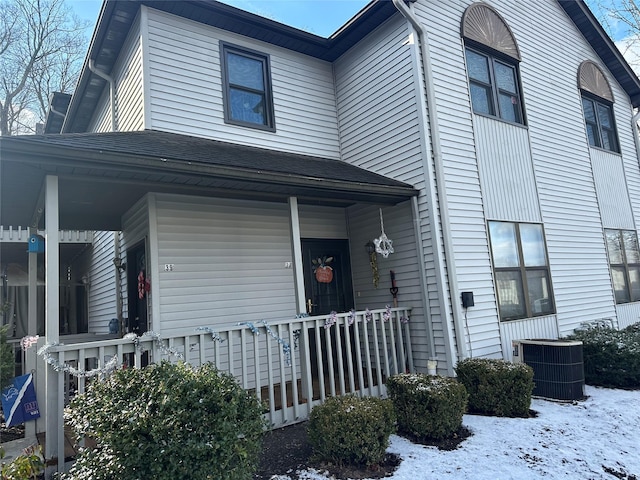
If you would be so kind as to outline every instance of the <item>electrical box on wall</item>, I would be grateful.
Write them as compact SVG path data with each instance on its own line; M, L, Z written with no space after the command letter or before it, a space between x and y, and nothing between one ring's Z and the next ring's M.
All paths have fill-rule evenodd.
M44 247L45 245L44 238L36 234L34 234L29 237L28 248L28 253L44 253Z
M473 307L474 305L474 299L473 292L462 292L461 295L462 304L463 308Z

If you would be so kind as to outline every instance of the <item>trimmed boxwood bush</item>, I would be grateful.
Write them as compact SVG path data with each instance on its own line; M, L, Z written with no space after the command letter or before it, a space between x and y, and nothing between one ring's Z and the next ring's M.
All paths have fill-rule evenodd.
M389 378L386 384L389 397L392 401L397 415L399 432L421 441L426 440L440 440L451 436L460 429L467 402L467 393L463 385L451 378L418 374L399 374Z
M569 338L583 341L583 352L585 379L586 384L617 388L629 388L633 389L640 388L640 323L636 323L620 331L609 328L596 328L577 332Z
M118 480L151 479L159 480L192 479L224 479L228 480L251 479L257 463L265 423L261 415L262 406L255 396L243 390L232 376L220 372L210 364L194 367L184 363L173 364L165 362L140 369L119 370L102 382L92 382L86 393L75 398L65 416L79 437L89 437L95 441L96 447L83 449L66 479Z
M528 417L534 383L533 378L534 373L531 367L523 363L516 364L496 359L474 359L461 360L456 367L457 378L465 387L469 395L469 402L468 407L470 412L488 415L511 417Z
M390 435L395 432L395 415L390 401L371 397L360 398L352 395L328 398L324 404L314 407L310 415L308 427L308 438L317 459L327 461L339 465L347 464L372 466L381 463L384 459Z

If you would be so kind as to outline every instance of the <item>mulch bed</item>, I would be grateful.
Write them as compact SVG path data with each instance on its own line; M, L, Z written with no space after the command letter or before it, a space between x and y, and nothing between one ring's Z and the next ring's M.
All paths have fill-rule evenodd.
M312 468L322 472L326 471L336 479L377 479L391 476L401 463L401 458L395 454L387 454L383 463L373 468L346 466L339 466L315 461L312 457L312 449L307 438L307 421L268 432L264 436L259 468L254 476L254 480L269 480L280 475L286 475L294 479L298 478L297 471ZM425 445L434 446L442 450L453 450L472 433L465 427L461 427L452 437L439 441L423 441L407 437L412 441Z

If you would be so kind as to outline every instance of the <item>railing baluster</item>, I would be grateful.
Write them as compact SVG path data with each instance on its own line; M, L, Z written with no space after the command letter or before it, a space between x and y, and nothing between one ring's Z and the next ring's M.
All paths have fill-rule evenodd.
M374 316L372 328L373 336L373 341L375 356L375 361L377 381L377 386L378 394L380 394L381 385L383 380L382 379L382 370L380 358L380 347L377 332L378 328L377 324L382 324L381 314L375 314ZM386 356L386 350L385 353Z
M289 328L289 342L291 354L291 367L290 367L292 382L292 399L294 415L294 419L298 419L300 415L299 410L298 396L297 373L295 345L294 327L292 323ZM298 351L301 351L299 346ZM298 336L298 342L300 339ZM302 330L299 331L302 333Z
M265 333L265 337L267 360L267 380L268 384L267 386L268 392L267 390L269 405L269 420L272 425L274 423L275 415L275 397L274 393L273 370L272 346L271 337ZM261 389L259 383L257 387L260 391ZM258 371L261 367L259 364Z
M410 326L408 322L404 324L405 338L405 346L407 351L407 355L409 366L409 372L414 373L415 369L413 361L413 354L411 341L410 334ZM406 318L409 318L409 313L405 309L404 314Z
M277 344L276 347L280 347L278 356L279 360L280 393L280 397L282 413L282 423L287 423L287 398L285 354L281 345ZM278 324L276 328L278 338L283 338L282 325ZM290 355L292 349L290 347Z
M344 325L345 335L345 339L347 366L348 373L347 371L349 386L349 392L352 393L355 391L355 384L353 366L353 353L351 341L351 327L346 320ZM354 319L354 326L355 324L355 317Z
M57 454L58 462L57 467L59 472L64 471L65 457L64 413L65 375L65 371L60 371L58 374L58 394L57 403L58 407L57 418L57 432L47 432L47 436L53 441L52 437L56 437L57 447ZM65 364L65 351L59 351L57 357L61 366Z
M388 322L389 332L389 343L388 343L391 348L391 356L393 363L393 374L399 373L398 368L398 361L395 341L394 324L394 314L391 314ZM387 379L390 375L390 373L387 373Z
M242 381L243 389L248 390L249 388L248 383L247 372L247 368L246 343L246 335L244 329L240 331L241 362L242 364ZM230 357L230 363L232 360Z
M346 393L344 371L343 350L342 345L341 330L341 326L346 329L347 327L347 323L345 317L340 316L342 317L338 317L337 322L335 326L336 340L336 354L338 362L338 373L340 388L340 395L345 395Z
M364 342L361 343L362 347L366 348L365 353L366 369L368 384L368 395L373 395L373 379L371 354L371 341L369 337L369 325L366 316L365 317L363 323ZM375 331L375 322L372 326L374 333ZM371 321L374 322L373 318Z
M333 356L332 340L331 337L333 328L339 328L337 322L333 327L324 329L325 338L325 342L327 354L328 369L330 386L330 397L336 397L335 378L335 370Z
M261 400L261 372L260 355L259 340L262 336L254 333L252 336L253 342L254 368L255 372L254 376L255 384L255 389L258 400ZM267 344L269 342L267 337Z
M322 350L321 335L320 328L324 328L324 327L317 318L314 322L315 324L315 332L316 354L316 358L318 369L318 378L320 393L320 400L324 402L326 397L324 375L324 366L322 360Z
M302 385L306 391L307 411L309 415L313 407L313 383L311 368L311 359L310 344L311 340L309 336L308 322L304 321L302 323L302 329L300 341L304 347L304 353L302 361L304 366L303 371Z
M364 324L364 315L359 315L354 323L354 343L356 351L356 363L358 379L359 389L359 395L362 396L365 390L364 375L362 357L362 337L360 333L360 326Z

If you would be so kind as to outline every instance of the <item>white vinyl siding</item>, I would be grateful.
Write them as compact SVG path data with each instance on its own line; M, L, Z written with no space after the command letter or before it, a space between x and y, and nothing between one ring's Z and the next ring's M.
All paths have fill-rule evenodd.
M505 360L511 361L513 357L513 352L512 341L524 339L557 339L559 335L557 324L557 319L555 315L543 317L538 317L534 319L525 319L506 322L501 322L500 327L502 340L503 356Z
M148 40L149 102L150 118L147 128L210 138L259 147L330 158L339 158L339 151L333 75L331 64L264 43L259 42L212 27L150 9L148 13ZM219 44L220 40L270 56L276 132L267 132L225 123L222 98L222 81Z
M105 72L114 79L116 87L116 124L118 131L136 131L144 129L142 70L142 45L140 35L139 16L134 23L122 49L119 58L111 72ZM87 130L91 132L107 132L112 130L111 118L110 85L106 84L91 122Z
M593 169L593 175L603 224L605 228L629 230L635 230L634 223L622 159L620 155L598 149L591 149L591 158Z
M486 215L488 219L540 223L541 219L527 129L478 115L474 119L475 136L479 171Z
M480 176L477 161L467 76L464 60L464 46L458 33L464 9L473 2L450 2L430 3L419 2L415 4L415 12L429 33L433 78L427 80L435 91L438 118L448 205L448 212L453 250L446 262L455 265L458 292L469 291L474 293L475 306L467 310L468 337L466 332L456 332L472 343L474 356L498 357L502 355L496 298L493 283ZM453 302L461 302L457 297ZM464 317L460 323L465 323Z
M630 325L640 322L640 303L636 302L637 303L632 303L620 304L616 305L617 317L617 326L620 330Z
M285 261L292 261L289 228L289 212L287 204L236 200L212 199L172 195L156 195L156 211L159 272L151 272L158 286L162 332L168 336L187 327L211 326L287 318L293 318L297 313L292 269L284 268ZM173 264L173 271L164 271L164 264Z
M344 208L315 206L302 204L298 206L301 238L315 238L338 239L344 239L348 238L346 217Z
M343 160L360 167L411 184L422 191L418 201L421 218L420 228L423 242L419 249L424 258L417 257L413 262L423 261L427 269L427 285L429 300L429 313L433 320L435 354L441 361L440 366L446 365L448 334L441 320L434 269L432 234L426 201L422 151L419 131L418 100L413 68L414 60L414 47L406 43L409 33L405 21L397 16L385 23L336 61L335 66L336 90ZM356 301L358 308L367 301L356 293L371 283L370 269L364 245L370 237L361 238L359 227L375 233L379 223L377 208L356 216L357 208L349 214ZM427 360L426 328L415 361L424 367ZM413 312L417 324L425 324L425 312ZM401 295L400 303L405 301ZM412 229L411 236L416 237Z
M94 240L90 256L89 273L90 286L88 288L89 310L88 333L105 334L109 332L109 321L113 318L117 318L117 296L115 288L115 268L113 262L115 249L114 238L115 232L103 231L94 233Z
M429 354L428 348L429 342L424 309L422 303L422 295L419 266L416 260L416 247L412 215L411 202L404 202L393 207L383 208L385 232L393 242L394 252L386 259L381 255L377 255L379 278L378 288L374 288L372 273L365 244L369 241L380 236L379 213L378 208L360 205L348 208L352 270L355 306L356 310L377 309L393 306L393 298L390 292L391 285L390 270L394 270L398 292L398 306L412 308L411 317L409 322L415 366L420 371L426 371Z

